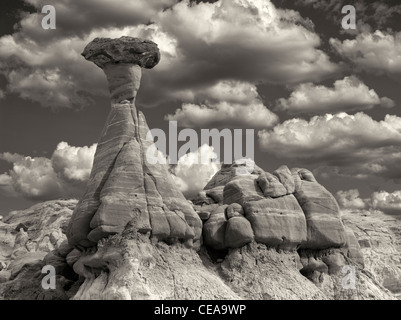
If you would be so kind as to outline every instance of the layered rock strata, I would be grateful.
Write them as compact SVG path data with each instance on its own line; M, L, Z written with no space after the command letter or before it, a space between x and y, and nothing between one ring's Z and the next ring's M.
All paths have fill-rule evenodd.
M291 170L286 166L282 166L276 170L272 174L264 171L256 165L250 174L237 174L238 162L231 165L223 165L222 167L193 201L195 209L203 221L203 239L206 246L215 250L222 250L239 248L254 241L278 250L293 251L297 250L301 258L301 273L307 276L312 276L318 273L331 273L338 272L350 261L363 267L363 260L358 243L352 231L344 227L336 200L323 186L318 183L313 175L309 170L296 168Z
M135 98L140 85L141 75L141 67L152 68L159 62L160 54L156 44L150 41L127 37L116 39L96 39L87 46L82 55L88 60L93 62L103 70L107 77L112 101L111 110L101 135L94 159L93 167L85 192L74 211L69 225L67 234L70 245L82 247L93 247L100 239L123 231L128 222L135 220L135 228L143 233L149 232L152 238L171 243L179 241L192 247L194 241L199 245L202 225L199 217L174 183L166 165L148 161L147 153L151 152L156 158L158 155L145 118L142 112L137 112L135 105Z

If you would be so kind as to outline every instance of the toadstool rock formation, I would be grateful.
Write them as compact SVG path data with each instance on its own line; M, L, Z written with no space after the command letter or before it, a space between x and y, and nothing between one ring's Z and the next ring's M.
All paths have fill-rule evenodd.
M199 244L202 225L199 217L172 180L167 165L149 163L146 153L152 150L157 157L157 150L148 134L149 130L145 117L142 112L136 110L135 100L140 84L142 68L153 68L160 61L160 54L157 45L151 41L128 37L122 37L118 39L97 38L87 45L82 54L88 60L100 67L106 75L111 96L111 110L103 130L97 147L92 170L85 193L79 202L71 218L67 234L70 245L87 248L95 245L99 240L112 234L121 233L129 222L135 221L134 226L141 233L150 232L152 238L170 243L181 241L192 247L194 241Z
M147 159L146 154L157 154L144 115L136 110L134 102L139 88L142 68L153 68L160 58L156 43L135 38L123 37L119 39L96 39L85 48L83 56L103 69L108 79L112 104L111 111L101 135L87 189L79 202L58 200L37 205L29 209L11 213L0 224L0 300L5 299L204 299L395 299L364 267L364 259L360 247L367 253L367 262L380 281L393 291L398 293L400 280L398 231L396 221L373 230L370 221L365 221L365 228L358 227L360 217L349 216L351 229L344 228L336 201L328 191L316 181L312 173L304 169L289 169L284 165L271 174L256 166L250 174L243 168L246 162L223 166L194 201L193 207L176 187L165 165L154 164ZM56 290L43 287L44 275L41 270L45 266L53 266L56 273ZM343 288L342 266L355 267L355 289ZM191 245L197 248L201 241L202 220L204 243L198 250L192 250Z

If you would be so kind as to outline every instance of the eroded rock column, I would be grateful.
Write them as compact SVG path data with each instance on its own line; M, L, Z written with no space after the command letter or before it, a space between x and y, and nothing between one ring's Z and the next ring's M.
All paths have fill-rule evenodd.
M111 97L111 110L100 138L95 156L92 170L85 193L79 202L70 221L67 235L71 245L89 247L95 245L99 240L112 234L121 233L129 222L141 233L149 232L152 238L170 243L180 241L190 245L201 239L201 220L174 183L166 165L148 163L145 153L149 147L154 147L153 142L146 139L149 129L143 112L137 112L134 102L140 86L141 68L152 68L161 60L157 45L151 41L128 37L124 37L117 39L97 38L88 45L82 54L87 60L93 62L103 70L107 78Z

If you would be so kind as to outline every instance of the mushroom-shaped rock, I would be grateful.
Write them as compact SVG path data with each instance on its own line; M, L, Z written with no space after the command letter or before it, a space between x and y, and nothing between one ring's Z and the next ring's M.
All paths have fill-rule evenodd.
M120 102L124 100L134 100L140 85L141 75L141 68L152 68L157 65L160 60L160 53L157 44L151 41L138 38L128 37L125 36L118 39L102 38L96 38L86 46L82 54L85 59L94 63L103 70L107 77L111 98L113 102Z
M103 69L107 77L111 94L111 110L99 140L86 190L75 209L67 229L67 237L70 245L80 247L92 247L100 240L110 235L123 232L127 225L131 225L138 231L145 234L149 232L153 239L170 243L181 241L190 246L200 244L202 221L175 184L165 163L149 161L148 155L158 152L152 138L148 139L150 131L143 113L137 110L134 103L141 79L141 67L152 68L159 62L160 55L156 44L150 41L128 37L123 37L118 39L97 38L84 49L83 56Z
M118 39L102 38L96 38L86 46L82 54L85 58L85 59L94 63L102 69L108 64L119 64L123 63L130 64L135 64L144 68L152 68L157 65L160 60L160 53L157 44L151 41L132 37L124 36Z

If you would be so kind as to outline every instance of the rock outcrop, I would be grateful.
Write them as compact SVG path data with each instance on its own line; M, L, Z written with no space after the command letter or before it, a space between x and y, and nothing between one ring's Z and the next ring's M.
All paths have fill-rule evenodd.
M340 217L340 211L337 202L331 193L326 190L323 186L318 183L311 172L305 169L292 169L295 184L294 195L297 199L304 212L307 224L307 241L301 244L301 248L318 249L325 249L333 247L342 247L346 245L347 237L343 224Z
M345 227L342 221L339 208L335 199L323 186L318 183L313 175L309 170L296 168L291 170L283 165L271 174L255 165L253 171L246 174L238 174L238 167L245 164L241 162L223 166L193 201L195 209L203 221L203 233L204 245L212 250L221 251L243 247L254 242L265 245L279 251L296 252L300 259L300 265L299 272L317 284L323 275L338 275L346 265L350 264L363 268L364 264L363 256L353 231Z
M364 268L378 283L386 288L401 299L401 218L398 216L391 216L378 211L371 212L363 210L342 210L342 218L347 228L351 229L356 238L355 246L358 246L360 254L352 257L357 262L361 260L361 255L363 256Z
M193 202L187 201L174 182L166 165L154 160L160 156L153 142L143 113L136 110L135 98L139 88L142 68L152 68L159 62L160 56L156 43L126 36L119 39L96 39L85 48L82 56L102 68L108 80L111 97L111 110L98 144L91 173L85 193L79 201L54 201L38 205L28 210L12 213L0 223L0 299L209 299L395 299L386 287L397 293L400 270L386 260L391 267L384 271L384 267L375 257L381 258L376 240L376 232L370 233L366 227L359 232L353 222L344 226L336 200L306 169L291 169L283 165L271 174L256 166L249 172L249 160L223 166ZM47 288L43 286L43 267L54 269L56 288ZM392 234L386 241L385 248L399 246L399 241ZM350 287L344 281L344 270L351 272L353 279ZM365 262L364 249L368 258ZM398 255L394 261L400 262Z
M75 294L79 287L79 281L78 276L68 264L64 258L74 249L67 242L65 233L73 211L77 203L77 200L56 200L38 204L26 210L11 212L0 224L0 265L4 266L0 272L0 299L22 299L26 300L59 299L69 299ZM43 276L42 269L46 264L54 267L57 274L57 286L55 290L44 290L41 284Z
M382 285L396 284L399 252L397 246L400 238L390 233L395 225L392 221L386 225L381 216L371 218L371 222L381 221L377 229L372 229L368 216L364 217L361 233L356 232L359 243L371 243L371 247L362 247L362 251L367 253L368 270L356 266L354 290L342 287L344 274L335 267L343 263L347 258L330 250L300 254L295 251L279 251L254 241L235 249L229 249L223 259L214 257L204 245L198 252L179 243L168 245L162 241L154 244L148 236L136 231L130 222L121 234L110 236L98 242L98 246L80 251L69 246L63 233L77 201L57 201L44 203L16 213L0 227L1 240L7 238L5 230L13 229L24 224L29 238L36 244L54 232L61 237L53 250L44 252L34 251L22 255L15 261L10 254L2 260L6 268L0 272L0 299L41 299L228 299L357 299L395 299ZM40 272L44 265L53 265L56 270L56 289L45 290L40 283L46 274ZM235 205L226 207L232 220L239 215L242 209ZM362 216L354 215L350 220L346 217L346 225L357 229L357 222ZM18 234L12 231L13 243ZM42 226L39 232L32 226Z
M323 186L318 183L311 172L305 169L297 169L289 170L287 166L282 166L271 174L255 165L252 174L237 174L238 163L231 165L225 165L215 175L193 202L204 223L203 236L206 244L217 250L233 248L233 243L228 244L224 242L227 226L230 220L227 216L226 210L228 205L235 205L239 207L240 216L246 219L250 222L253 233L247 232L242 240L237 240L238 247L255 239L256 241L278 249L290 250L303 249L321 250L331 248L339 248L346 247L348 238L340 217L340 212L336 200ZM215 196L222 189L222 197Z
M136 229L145 234L149 232L154 239L171 243L184 241L188 246L199 245L202 225L199 217L174 183L166 165L150 162L147 154L158 156L143 112L137 112L135 105L135 98L140 85L141 67L152 68L159 62L160 54L156 44L150 41L127 37L117 39L96 39L85 48L83 56L103 69L108 79L112 103L111 110L100 138L94 159L93 168L84 194L73 213L67 234L70 245L88 248L96 245L98 241L110 235L121 233L129 221L136 220Z

